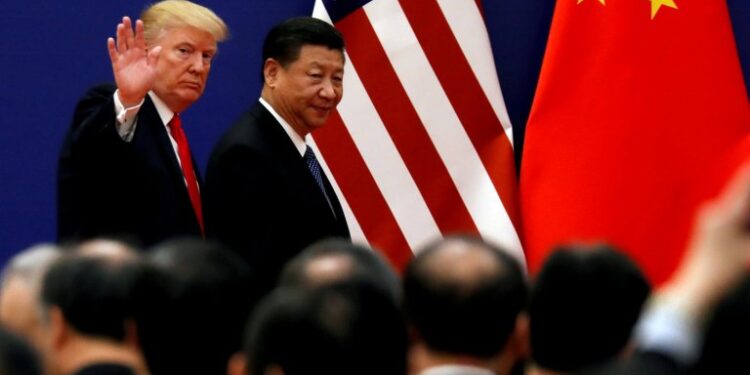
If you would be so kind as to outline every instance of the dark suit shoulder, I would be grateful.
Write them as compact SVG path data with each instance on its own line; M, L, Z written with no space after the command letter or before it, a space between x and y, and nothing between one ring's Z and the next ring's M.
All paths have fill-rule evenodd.
M113 95L116 90L116 86L109 84L100 84L90 88L81 96L76 105L73 120L73 124L80 124L85 119L108 104L111 105L113 119L114 117L114 102Z
M281 126L271 114L258 102L234 123L219 140L213 150L212 158L227 154L235 155L239 153L254 158L278 160L280 150L285 150L293 153L296 152L293 144Z
M220 150L240 146L253 146L252 140L257 137L257 118L250 112L246 112L236 121L229 128L221 137L215 148Z
M77 145L85 144L91 142L102 142L102 140L110 142L116 142L120 140L119 135L117 134L114 102L113 95L116 90L115 86L111 84L101 84L92 87L84 93L77 103L75 109L68 133L68 142Z
M89 88L84 94L82 98L92 97L103 96L107 97L112 95L118 89L115 85L111 83L99 83Z

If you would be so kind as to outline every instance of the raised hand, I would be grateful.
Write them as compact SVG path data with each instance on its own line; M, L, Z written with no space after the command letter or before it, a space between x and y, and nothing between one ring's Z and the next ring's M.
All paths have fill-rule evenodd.
M134 34L130 17L123 17L122 22L116 27L116 39L108 38L107 44L116 84L119 90L119 97L124 106L128 107L138 104L152 87L156 77L156 65L162 47L157 46L148 51L144 36L144 28L141 20L136 21Z
M699 212L690 245L676 274L664 289L681 303L688 313L697 317L705 316L725 294L733 289L747 272L750 259L750 178L750 162L747 162L736 174L718 198L704 206Z

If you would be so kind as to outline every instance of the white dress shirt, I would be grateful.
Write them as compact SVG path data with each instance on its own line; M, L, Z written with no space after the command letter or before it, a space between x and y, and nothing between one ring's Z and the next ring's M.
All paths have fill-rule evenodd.
M117 120L117 131L121 138L126 142L131 142L137 125L137 115L141 107L144 102L145 98L137 105L125 108L119 98L119 89L114 94L115 112ZM181 164L178 152L178 146L169 129L168 124L175 114L155 93L149 90L148 94L155 106L164 127L168 135L174 151L178 164Z
M479 367L467 365L452 364L450 365L444 365L432 367L429 368L420 372L419 375L496 375L493 371L487 370L489 369Z

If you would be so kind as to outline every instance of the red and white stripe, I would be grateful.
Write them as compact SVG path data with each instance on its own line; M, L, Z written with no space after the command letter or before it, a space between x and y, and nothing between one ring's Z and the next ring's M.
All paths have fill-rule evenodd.
M481 11L474 0L443 0L417 1L375 0L335 23L347 42L343 100L325 128L313 134L322 164L342 202L354 241L367 243L383 251L396 267L401 268L411 257L414 250L439 237L453 233L477 234L506 248L525 265L524 256L516 230L517 194L512 145L512 130L501 92ZM321 0L316 0L313 16L331 22Z

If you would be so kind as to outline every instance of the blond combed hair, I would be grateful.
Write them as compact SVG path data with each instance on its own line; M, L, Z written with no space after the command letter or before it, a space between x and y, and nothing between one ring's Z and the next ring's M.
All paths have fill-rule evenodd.
M227 27L223 20L208 8L186 0L163 0L147 7L142 13L140 18L144 24L144 34L147 44L151 44L158 39L162 32L174 28L179 27L190 26L207 32L211 34L218 43L228 38L229 32Z

